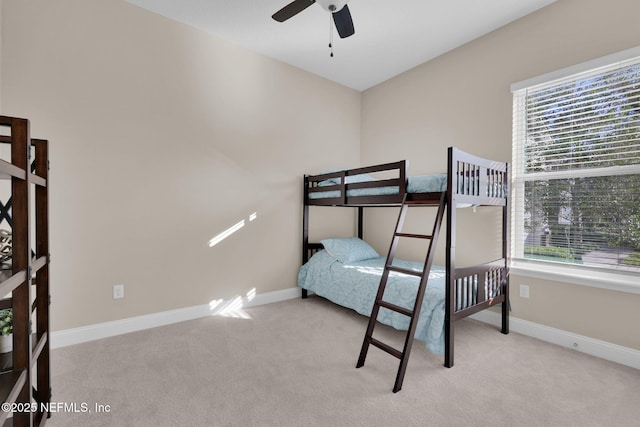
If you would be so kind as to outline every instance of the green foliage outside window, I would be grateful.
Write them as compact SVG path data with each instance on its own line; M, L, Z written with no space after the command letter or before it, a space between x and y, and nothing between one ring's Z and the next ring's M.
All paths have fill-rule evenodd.
M560 261L573 261L575 258L573 252L569 249L561 247L547 246L526 246L525 249L525 253L528 257L537 258L543 258L552 259L556 258Z
M591 259L619 253L631 253L620 258L620 264L640 267L640 175L637 171L640 164L640 65L636 63L621 69L552 86L528 93L527 105L524 177L532 173L535 178L524 181L524 216L522 225L527 237L524 247L524 257L541 258L551 257L569 263L579 262L583 255L589 255Z
M640 267L640 252L634 252L622 260L622 264L625 265L631 266Z

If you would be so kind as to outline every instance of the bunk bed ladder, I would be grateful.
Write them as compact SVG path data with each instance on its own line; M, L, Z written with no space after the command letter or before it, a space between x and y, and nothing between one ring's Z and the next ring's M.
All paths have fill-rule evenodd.
M432 263L437 240L447 203L446 192L442 192L433 228L431 235L405 233L401 232L406 215L406 211L411 202L407 201L406 194L403 200L400 211L378 290L363 342L356 368L360 368L364 365L369 345L373 345L401 360L393 389L394 393L400 391L406 370L413 341ZM402 352L372 337L379 311L381 307L400 313L410 318L410 322ZM421 277L413 310L384 301L383 297L390 271L394 271ZM400 268L392 265L400 237L407 238L430 239L422 272Z

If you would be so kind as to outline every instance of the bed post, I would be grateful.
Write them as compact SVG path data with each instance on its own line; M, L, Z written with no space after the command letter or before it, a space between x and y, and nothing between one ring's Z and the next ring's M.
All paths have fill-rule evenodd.
M309 244L309 205L307 204L308 196L308 175L305 174L303 184L303 213L302 248L302 264L308 263L309 256L309 252L308 248ZM302 293L301 295L303 299L307 298L308 294L307 289L302 289Z
M504 274L502 280L504 299L501 306L502 324L501 332L504 334L509 334L509 315L510 307L509 284L509 263L510 249L509 245L510 239L510 202L509 169L508 163L505 168L505 171L503 179L503 195L505 198L505 203L502 210L503 211L502 218L502 256L505 262L504 269Z
M444 325L445 341L445 347L444 366L450 369L453 365L454 357L454 333L453 320L454 306L455 264L455 244L456 240L455 231L456 212L454 178L456 172L454 169L454 148L449 146L448 151L447 196L447 222L446 245L446 262L445 321Z
M357 224L357 233L358 238L363 239L363 207L359 205L358 209Z

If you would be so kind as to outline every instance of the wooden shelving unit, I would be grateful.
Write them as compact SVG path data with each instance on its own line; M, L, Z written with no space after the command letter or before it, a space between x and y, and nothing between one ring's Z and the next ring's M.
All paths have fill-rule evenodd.
M3 206L11 206L10 215L3 211L3 220L10 222L12 237L11 276L0 283L0 308L13 308L13 351L2 355L4 371L0 375L0 399L14 409L24 409L16 412L0 410L0 425L27 426L40 426L46 423L51 393L50 382L49 315L49 280L48 179L48 141L30 138L29 123L27 119L0 116L0 143L10 144L10 161L0 159L0 179L10 180L10 200L3 200Z

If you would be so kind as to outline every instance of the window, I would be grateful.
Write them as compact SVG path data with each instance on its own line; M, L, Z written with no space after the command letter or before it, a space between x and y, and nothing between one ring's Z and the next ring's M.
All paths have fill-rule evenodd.
M513 117L513 154L512 173L514 189L512 218L513 260L555 267L579 268L583 275L585 270L617 272L627 275L640 275L640 49L635 49L551 75L512 85L514 98Z

